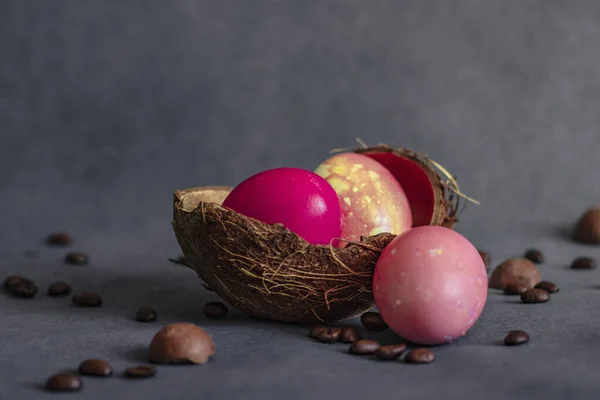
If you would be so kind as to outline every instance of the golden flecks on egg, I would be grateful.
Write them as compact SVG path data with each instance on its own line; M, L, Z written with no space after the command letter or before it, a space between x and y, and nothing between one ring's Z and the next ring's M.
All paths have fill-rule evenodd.
M348 197L344 197L343 199L344 203L345 203L349 206L353 205L352 204L352 202L350 198Z
M359 188L355 186L352 188L352 190L355 194L356 193L359 191Z

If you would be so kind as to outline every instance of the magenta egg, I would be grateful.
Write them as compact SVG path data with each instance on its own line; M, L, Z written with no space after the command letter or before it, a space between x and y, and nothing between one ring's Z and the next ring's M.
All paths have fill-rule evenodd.
M341 236L341 210L337 194L330 184L320 176L310 171L301 168L283 167L268 170L258 173L248 178L234 188L224 201L223 206L244 215L268 224L280 223L310 243L315 244L329 244L332 240Z
M488 279L484 263L476 248L463 236L450 229L437 226L421 226L413 229L395 238L383 251L376 265L373 282L374 299L384 321L400 336L412 342L425 345L448 343L465 334L473 326L480 316L487 299L487 290Z

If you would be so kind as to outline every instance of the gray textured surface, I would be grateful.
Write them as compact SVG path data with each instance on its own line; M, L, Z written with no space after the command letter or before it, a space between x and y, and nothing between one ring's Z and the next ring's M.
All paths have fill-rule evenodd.
M600 273L565 270L571 258L584 253L600 257L599 249L575 245L564 239L564 230L584 208L600 202L596 167L599 163L600 59L596 50L600 37L600 3L592 1L525 0L519 1L222 1L0 1L0 274L19 272L33 277L42 289L55 278L69 280L77 290L92 289L103 293L107 306L98 310L75 310L66 299L37 298L26 302L0 296L0 400L51 398L38 388L51 373L76 366L85 357L104 357L119 369L144 360L144 349L160 324L143 325L130 320L139 305L156 305L161 323L187 319L206 327L217 343L218 356L206 366L161 368L156 379L142 382L86 380L81 399L125 398L360 398L574 398L598 398ZM164 261L178 252L170 226L172 189L208 184L233 184L262 169L288 164L312 169L333 147L352 146L355 136L371 143L399 144L430 154L457 175L468 193L483 204L467 208L459 230L498 260L537 245L548 254L543 276L561 285L561 291L548 304L525 306L499 295L491 295L482 318L468 336L452 345L436 349L439 358L433 365L418 367L359 359L343 353L345 346L317 344L305 338L305 328L248 322L237 314L220 323L206 321L198 310L211 295L201 288L192 273ZM50 230L72 231L78 249L91 252L92 266L71 267L61 264L63 250L45 249L41 241ZM508 349L497 344L508 329L525 328L533 337L529 346ZM37 260L22 255L28 248L41 250Z

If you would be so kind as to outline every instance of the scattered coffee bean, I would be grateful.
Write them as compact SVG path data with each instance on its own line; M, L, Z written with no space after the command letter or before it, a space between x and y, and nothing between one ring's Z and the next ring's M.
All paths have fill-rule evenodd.
M527 290L521 294L521 301L524 303L542 303L547 302L550 298L549 293L541 289L533 288Z
M361 322L365 328L369 329L368 330L380 332L388 329L388 325L384 321L379 313L375 312L366 312L361 315Z
M535 288L543 290L551 294L555 293L559 291L559 287L555 284L551 282L547 281L540 281L535 287Z
M491 259L489 253L479 250L479 253L481 257L484 262L485 268L486 266L486 271L488 271L490 267L491 263Z
M65 282L59 281L53 283L48 287L47 292L49 296L55 297L64 296L70 294L72 290L71 286L67 283Z
M17 275L11 275L6 278L3 284L4 289L5 289L9 291L13 289L15 287L24 282L34 283L31 281L33 280Z
M435 358L435 354L431 350L424 348L418 348L410 351L407 355L405 359L407 363L421 364L434 362Z
M146 365L141 365L139 366L131 367L127 368L125 372L125 376L132 378L148 378L156 376L156 369L154 366Z
M385 345L381 347L375 351L375 355L378 359L383 360L395 360L400 357L400 355L406 351L407 347L405 344L396 344L394 345Z
M350 327L345 327L341 330L341 334L339 340L339 341L343 343L353 343L361 339L360 335L354 328Z
M48 236L46 240L46 243L51 246L68 246L72 244L72 239L70 235L66 233L60 232L56 232L58 233L53 233Z
M85 291L74 295L72 298L72 302L78 306L87 307L98 307L102 306L103 302L102 298L98 293Z
M371 355L375 353L381 346L377 341L370 339L362 339L358 340L351 344L349 350L351 354L360 355Z
M516 279L517 280L510 281L504 286L503 293L509 295L519 295L526 291L528 288L524 282L524 281Z
M514 331L510 331L505 337L504 340L504 344L508 346L512 346L519 345L526 343L529 341L529 336L525 331L519 330L512 330Z
M89 258L87 254L80 252L71 252L65 255L65 261L67 264L76 265L87 265L89 261Z
M574 269L593 269L596 267L596 263L594 259L589 257L577 257L571 264L571 268Z
M201 328L191 323L185 323L181 322L168 325L159 330L155 335L152 340L149 347L149 358L151 362L162 364L178 364L185 363L202 364L206 363L211 356L215 354L216 348L212 338Z
M76 375L72 374L64 373L60 373L52 376L46 381L45 388L50 391L54 391L71 392L78 391L82 389L82 381L80 377Z
M8 291L11 295L22 298L33 298L37 294L38 290L37 286L31 281L27 279L25 279L16 284L11 285Z
M536 264L540 264L544 262L544 256L542 252L536 249L529 249L524 253L524 258L526 258Z
M101 377L105 377L112 376L113 372L112 368L106 361L98 359L89 359L84 361L79 365L78 370L82 375L96 376Z
M589 244L600 244L600 207L596 207L588 210L583 214L577 222L573 234L573 239L579 242Z
M151 322L156 321L157 317L157 313L155 309L151 307L141 307L137 312L135 317L137 321L142 322Z
M211 319L219 319L225 317L228 313L228 309L226 305L221 302L213 301L214 302L209 302L204 305L203 312L205 316Z
M328 329L326 326L321 325L317 325L310 328L309 333L309 337L315 339L321 334L321 332Z
M516 279L522 280L523 283L529 288L531 288L541 280L541 275L537 266L529 260L525 258L512 258L505 261L496 268L494 270L491 274L488 284L490 288L499 289L503 289L507 284Z
M342 329L340 328L327 328L325 329L320 331L316 337L314 338L324 343L332 343L340 340L341 336Z

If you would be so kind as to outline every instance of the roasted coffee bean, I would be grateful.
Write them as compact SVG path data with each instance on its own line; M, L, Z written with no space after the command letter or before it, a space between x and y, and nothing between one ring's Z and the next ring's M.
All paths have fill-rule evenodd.
M152 377L156 375L156 368L152 366L148 365L143 365L139 366L131 367L126 369L125 374L127 377L134 378L148 378Z
M82 390L82 381L80 377L76 375L72 374L65 373L61 373L52 376L46 381L45 388L50 391L72 392Z
M317 325L319 326L314 326L310 328L309 333L309 337L312 338L317 338L321 333L323 331L328 329L327 327L322 325Z
M362 339L356 341L352 343L349 349L350 353L357 355L371 355L375 353L381 346L377 341L370 339Z
M519 279L508 282L503 289L503 293L509 295L519 295L521 294L528 289L529 289L523 280L517 280Z
M94 292L85 291L74 295L72 298L72 302L78 306L87 307L98 307L102 306L103 302L102 297L98 294Z
M345 343L353 343L361 339L360 335L354 328L350 327L345 327L341 330L341 334L339 340L339 341Z
M491 263L491 259L489 253L479 250L479 253L484 263L486 270L487 271L489 271Z
M157 317L157 313L155 309L151 307L141 307L137 312L135 317L137 321L142 322L151 322L156 321Z
M9 292L11 295L22 298L33 298L37 294L38 290L37 286L32 282L28 280L24 280L17 284L10 287Z
M435 354L431 350L424 348L418 348L410 351L404 360L408 363L420 364L433 362L435 359Z
M112 376L113 372L112 368L106 361L98 359L89 359L82 362L79 366L78 371L83 375L96 376L101 377L105 377Z
M9 291L20 284L26 282L33 283L32 280L18 275L11 275L6 278L3 284L4 288Z
M559 287L555 284L551 282L547 281L540 281L535 287L535 288L543 290L551 294L555 293L559 291Z
M596 267L596 263L594 259L589 257L581 257L574 259L571 265L572 270L573 269L593 269Z
M58 233L53 233L48 236L46 240L46 244L53 246L68 246L72 244L72 240L71 236L67 233L61 232L56 232Z
M508 346L512 346L519 345L526 343L529 341L529 336L525 331L519 330L512 330L514 331L510 331L505 337L504 340L504 344Z
M542 252L536 249L529 249L524 253L524 258L526 258L536 264L540 264L544 262L544 256Z
M225 317L228 313L228 309L226 305L221 302L213 301L214 302L209 302L204 305L203 312L205 316L211 319L219 319Z
M59 281L53 283L48 287L47 292L49 296L56 297L61 296L65 296L71 293L72 289L70 285L65 282Z
M71 252L65 255L65 261L67 264L76 265L87 265L89 261L89 258L87 254L80 252Z
M541 289L533 288L527 290L521 294L521 301L524 303L542 303L547 302L550 298L549 293Z
M379 332L388 329L388 325L384 321L379 313L375 312L366 312L361 315L361 322L366 329Z
M400 355L406 351L407 347L405 344L396 344L392 345L385 345L381 347L375 351L375 355L378 359L383 360L396 360Z
M314 338L324 343L332 343L337 341L340 339L342 330L341 328L326 328L318 332L317 336Z

